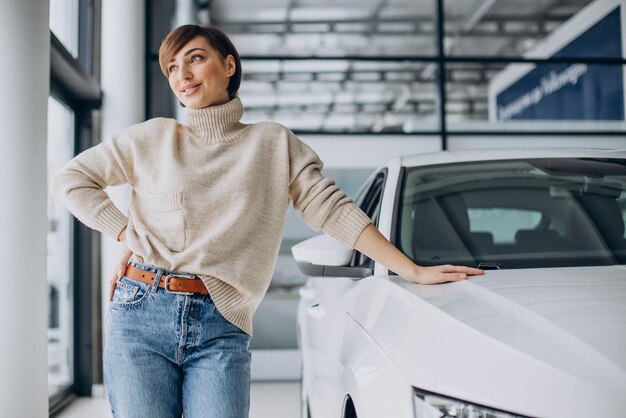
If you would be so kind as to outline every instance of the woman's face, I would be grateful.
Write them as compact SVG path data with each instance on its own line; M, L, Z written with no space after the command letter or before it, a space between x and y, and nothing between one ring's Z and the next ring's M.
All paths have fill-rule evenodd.
M183 46L167 65L168 79L171 88L180 102L189 108L201 108L214 105L224 104L230 100L227 89L230 78L235 73L235 60L230 54L224 59L208 42L203 36L196 36Z

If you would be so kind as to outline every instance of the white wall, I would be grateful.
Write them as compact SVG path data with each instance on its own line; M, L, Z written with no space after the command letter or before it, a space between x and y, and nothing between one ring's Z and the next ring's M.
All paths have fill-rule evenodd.
M543 136L530 134L526 136L510 136L506 137L488 136L460 136L448 138L448 149L455 151L471 149L506 148L545 148L550 147L559 148L572 147L587 148L622 149L626 149L626 134L622 136Z
M383 164L394 157L429 152L435 152L441 150L441 139L437 136L383 135L303 135L299 137L316 151L324 163L324 168L355 168L374 169ZM567 147L613 149L626 149L626 133L622 136L543 136L530 134L522 136L517 135L507 136L456 136L452 135L448 137L448 150L457 151L477 149L510 148L563 148Z
M0 1L0 55L2 59L2 75L0 79L0 125L3 129L0 144L0 154L3 158L0 167L0 193L2 200L0 207L0 251L2 263L2 276L0 290L0 415L7 417L48 417L47 368L47 338L48 292L46 272L47 196L46 144L47 128L47 111L50 71L50 39L48 25L48 0L36 1Z
M369 168L374 169L391 159L398 156L437 151L441 150L441 143L438 136L376 135L303 135L298 137L309 145L312 149L316 151L324 163L324 168Z

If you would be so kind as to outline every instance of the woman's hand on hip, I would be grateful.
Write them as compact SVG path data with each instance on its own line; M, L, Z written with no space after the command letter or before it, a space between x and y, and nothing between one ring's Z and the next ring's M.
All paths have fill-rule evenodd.
M124 241L124 248L122 252L121 257L115 268L115 270L110 280L109 287L109 302L111 302L113 297L117 281L124 275L129 261L132 255L132 251L127 247Z

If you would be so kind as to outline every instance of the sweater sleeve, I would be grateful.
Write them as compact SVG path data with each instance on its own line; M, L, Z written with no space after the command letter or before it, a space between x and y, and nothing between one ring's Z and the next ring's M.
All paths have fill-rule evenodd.
M113 186L131 182L132 168L130 150L126 149L124 139L114 137L109 141L101 143L81 153L65 164L53 177L50 184L50 191L73 215L86 225L108 235L116 240L124 227L128 225L128 217L119 210L104 190L108 186Z
M369 217L336 185L334 180L324 177L321 172L323 164L317 154L307 145L290 132L289 137L290 180L289 193L294 209L300 212L305 223L316 231L321 230L337 239L349 247L353 248L360 234L371 221Z

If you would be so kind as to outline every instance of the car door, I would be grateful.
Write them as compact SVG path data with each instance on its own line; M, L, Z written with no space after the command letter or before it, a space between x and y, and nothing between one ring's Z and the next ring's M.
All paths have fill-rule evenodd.
M310 277L302 293L303 297L299 309L299 314L302 318L300 332L301 344L307 345L303 350L304 384L313 417L332 417L338 415L344 395L339 384L339 373L341 369L339 355L347 316L346 312L356 294L354 290L357 282L351 278ZM386 176L386 170L382 170L368 180L355 200L356 204L371 218L374 225L378 224L381 202ZM373 267L374 261L355 250L351 263L354 267Z

